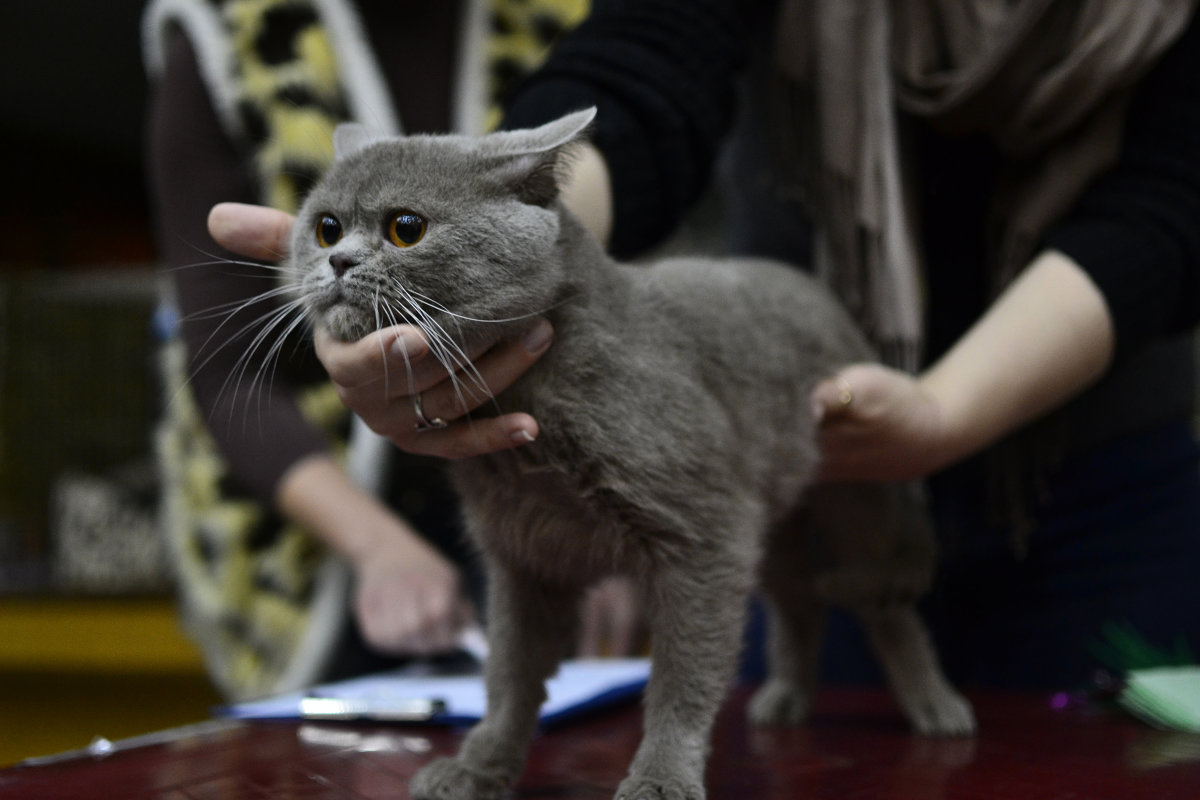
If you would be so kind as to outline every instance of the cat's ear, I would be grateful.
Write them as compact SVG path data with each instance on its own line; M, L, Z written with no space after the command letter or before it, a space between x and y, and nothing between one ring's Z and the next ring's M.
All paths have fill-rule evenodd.
M387 137L359 123L350 122L338 125L334 132L333 141L335 159L341 159L353 154L375 143L385 140Z
M571 145L583 139L596 114L596 107L591 107L565 116L536 128L495 133L485 139L493 154L501 156L500 172L502 180L512 188L522 202L543 206L549 205L558 195L563 168Z

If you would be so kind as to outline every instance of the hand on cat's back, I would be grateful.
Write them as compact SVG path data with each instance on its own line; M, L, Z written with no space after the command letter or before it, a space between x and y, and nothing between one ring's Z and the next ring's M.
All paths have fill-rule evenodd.
M862 363L844 368L834 377L820 383L812 393L813 412L820 421L821 480L828 482L888 482L923 478L954 460L955 453L943 410L937 396L918 378L878 364Z
M487 401L483 396L465 406L436 359L426 359L429 344L413 326L398 325L375 332L355 342L341 342L319 329L314 334L317 355L328 372L343 402L376 432L389 438L397 447L412 453L457 459L508 449L534 441L539 431L536 421L528 414L512 413L492 418L463 419L467 413ZM268 207L224 202L213 207L208 218L208 230L218 244L237 254L265 261L280 261L285 255L295 217ZM506 389L549 348L554 334L548 322L540 321L521 342L501 343L483 352L471 354L477 371L494 395ZM418 431L414 399L410 387L417 389L423 414L428 420L446 420L449 424L440 429ZM412 382L407 379L411 367Z

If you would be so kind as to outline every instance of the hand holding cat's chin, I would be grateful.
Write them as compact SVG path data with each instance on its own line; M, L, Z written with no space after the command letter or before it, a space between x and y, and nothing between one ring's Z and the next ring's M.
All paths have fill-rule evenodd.
M456 460L509 449L534 442L540 432L537 423L528 413L510 413L494 417L469 414L477 408L486 407L491 401L485 394L455 386L437 359L429 357L429 344L414 326L400 325L378 331L354 342L343 342L319 327L313 334L317 356L325 367L343 403L363 419L368 426L406 452ZM479 353L469 352L477 374L494 395L504 391L550 347L554 332L547 321L541 320L530 329L523 340L501 342ZM423 413L427 419L442 419L449 423L444 429L418 430L413 392L419 392Z

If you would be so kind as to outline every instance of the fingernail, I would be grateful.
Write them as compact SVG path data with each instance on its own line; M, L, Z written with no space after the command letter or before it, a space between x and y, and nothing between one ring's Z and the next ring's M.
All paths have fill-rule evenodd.
M531 443L535 441L535 436L526 429L521 428L514 431L510 434L510 438L513 443L517 445L523 445Z
M819 425L823 420L825 413L825 408L823 403L816 397L812 397L810 400L810 408L813 418L814 424Z
M411 360L421 357L429 350L426 340L416 330L402 330L394 339L391 348L394 355Z
M541 319L527 332L523 340L523 346L530 354L537 354L548 347L553 337L553 328L547 320Z

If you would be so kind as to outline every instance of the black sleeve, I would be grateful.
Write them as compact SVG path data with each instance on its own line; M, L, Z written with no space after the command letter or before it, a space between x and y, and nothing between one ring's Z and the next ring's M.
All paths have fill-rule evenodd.
M1047 236L1047 244L1069 255L1086 270L1103 294L1114 319L1119 357L1158 336L1182 332L1200 321L1200 26L1194 16L1189 28L1142 81L1132 99L1119 161L1087 191L1071 214Z
M707 184L720 143L732 123L738 70L746 60L750 25L772 3L760 0L597 0L587 20L560 41L547 63L514 93L503 124L506 128L531 127L592 104L599 109L592 138L605 157L613 181L614 223L611 248L619 257L633 254L664 238Z

